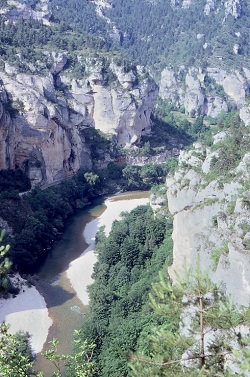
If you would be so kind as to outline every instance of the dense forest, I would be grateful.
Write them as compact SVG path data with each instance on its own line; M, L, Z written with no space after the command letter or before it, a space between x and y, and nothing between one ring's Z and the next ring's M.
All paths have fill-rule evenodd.
M16 23L11 22L7 24L3 18L0 19L0 41L1 45L0 52L0 63L3 67L4 61L7 61L11 64L18 67L20 71L28 73L34 73L34 68L37 73L45 71L50 68L52 63L46 50L46 45L49 52L52 48L55 51L67 51L69 58L69 68L72 70L77 63L75 55L75 51L81 51L85 54L90 54L98 50L100 54L104 54L107 50L107 46L105 42L94 35L81 33L75 33L69 29L68 31L63 24L59 23L52 26L46 26L40 21L29 18L28 20L18 19ZM33 65L31 70L32 63Z
M167 219L163 216L154 216L152 209L148 207L139 207L130 213L124 215L122 220L114 223L111 232L107 238L102 230L97 237L97 244L98 262L94 269L95 282L90 288L90 310L86 317L82 332L83 337L96 343L95 354L97 376L125 376L128 372L126 363L129 351L135 350L137 339L142 330L147 332L147 327L157 322L157 316L153 316L147 304L151 283L157 279L158 272L163 266L171 263L172 244L171 235L172 226L171 219Z
M225 19L225 11L223 6L219 7L219 11L212 11L209 15L204 14L205 0L195 2L188 8L174 8L169 1L160 0L155 3L150 1L142 0L133 1L114 0L109 7L102 8L102 17L97 14L95 2L75 0L68 2L64 0L52 0L49 4L51 12L50 27L35 19L24 20L20 18L14 23L6 24L3 17L0 23L1 37L0 35L1 47L0 53L3 59L7 59L12 63L17 63L15 55L21 52L23 62L19 62L20 68L27 70L27 65L24 69L24 61L46 63L46 56L43 52L44 46L52 47L56 50L60 49L73 53L77 50L95 49L95 53L109 52L123 59L148 66L156 77L166 65L174 68L181 65L198 66L216 65L231 69L242 65L249 67L249 53L250 49L248 23L250 12L250 6L246 0L241 3L241 16L235 19L230 13ZM34 8L37 2L22 1ZM233 49L236 44L238 53L233 55ZM114 37L113 26L115 26L117 33Z
M205 0L195 2L187 9L173 8L170 1L160 0L156 2L141 0L134 0L130 1L118 0L112 1L111 7L103 8L104 16L113 21L109 24L102 18L96 16L93 3L89 1L83 2L76 0L72 2L66 2L62 0L52 0L51 8L57 22L64 22L69 24L73 30L104 36L107 43L110 47L121 48L130 60L149 66L156 72L170 65L174 67L182 64L193 65L204 65L216 63L231 67L244 64L249 65L248 57L250 48L249 41L248 20L250 12L250 8L247 0L242 3L241 17L236 20L231 14L225 19L225 12L222 6L218 12L211 12L208 16L204 12ZM112 28L114 24L120 33L119 41L117 45L117 37L112 39ZM234 44L239 45L239 55L232 58L232 51ZM236 36L240 32L240 39ZM202 35L198 39L197 35Z

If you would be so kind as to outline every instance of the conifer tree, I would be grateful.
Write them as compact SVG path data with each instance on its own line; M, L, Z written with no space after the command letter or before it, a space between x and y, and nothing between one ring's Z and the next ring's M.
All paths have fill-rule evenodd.
M155 377L188 376L233 376L236 372L240 375L248 376L242 373L242 364L250 373L248 354L250 314L250 308L245 308L234 305L231 299L209 279L208 274L203 272L197 267L196 271L190 273L186 279L177 278L177 282L173 284L161 273L159 282L153 285L153 292L150 296L151 306L160 316L164 316L163 324L151 329L150 334L140 341L141 346L139 352L131 357L130 366L130 376L136 377L149 376Z

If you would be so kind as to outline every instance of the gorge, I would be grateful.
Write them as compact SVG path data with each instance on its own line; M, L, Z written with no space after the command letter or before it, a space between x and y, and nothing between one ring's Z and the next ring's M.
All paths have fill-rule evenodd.
M146 376L168 376L169 371L139 364L141 360L163 363L169 359L168 346L161 347L161 336L165 339L167 325L176 336L169 343L184 339L189 324L179 332L180 325L157 313L158 293L174 304L164 289L169 289L166 274L178 286L178 276L182 278L199 263L201 272L214 282L221 293L206 291L207 301L220 299L225 307L230 308L226 296L231 297L237 305L249 306L250 296L249 150L250 94L249 30L250 4L245 0L149 0L100 0L67 2L63 0L3 0L0 5L1 19L0 28L0 228L7 231L2 243L12 245L7 255L12 263L12 272L30 273L42 263L47 255L49 260L54 243L66 236L63 229L73 214L85 209L95 198L131 190L151 190L151 209L138 208L120 222L115 222L109 237L101 231L97 237L98 260L94 272L94 283L90 290L89 310L81 330L81 345L89 338L96 348L93 354L96 371L88 374L94 377ZM220 370L214 370L206 359L204 373L249 376L249 359L243 357L249 348L246 338L239 347L239 354L247 367L232 366L226 357L219 361ZM79 276L93 268L84 263L79 274L70 266L69 275L77 278L73 286L83 301L87 298ZM180 363L178 372L173 369L169 375L193 375L196 363ZM192 321L192 299L184 296L181 304L184 308L179 323L185 315ZM189 346L182 343L172 360L188 358ZM0 276L0 284L3 294L16 294L15 288ZM238 337L249 336L249 324L247 311L240 332ZM79 305L75 302L69 312L77 316ZM212 338L212 344L220 350L226 349ZM225 331L225 321L219 330L222 339ZM149 340L148 335L155 330L157 336ZM5 254L0 259L0 273L5 259ZM69 371L69 377L76 377L76 372ZM60 288L55 296L60 300ZM76 241L80 247L83 240ZM243 342L247 348L242 350Z

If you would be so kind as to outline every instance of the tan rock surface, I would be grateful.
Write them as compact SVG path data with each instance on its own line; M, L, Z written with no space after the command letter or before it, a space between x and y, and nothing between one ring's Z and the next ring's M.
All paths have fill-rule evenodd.
M32 185L43 184L49 184L68 177L75 173L80 167L91 167L90 153L81 130L86 127L94 127L114 139L121 147L129 147L140 140L142 134L150 132L150 115L158 93L158 88L152 78L138 79L141 69L137 72L131 70L125 72L124 68L111 63L109 69L114 71L112 81L107 86L107 79L104 75L102 61L87 59L86 64L87 77L78 80L64 74L64 67L68 58L63 54L55 53L49 56L54 62L51 69L46 75L24 74L6 63L4 71L0 71L0 78L3 84L0 94L0 152L2 168L14 168L19 167L27 172L32 181ZM4 108L9 108L11 119L7 112Z

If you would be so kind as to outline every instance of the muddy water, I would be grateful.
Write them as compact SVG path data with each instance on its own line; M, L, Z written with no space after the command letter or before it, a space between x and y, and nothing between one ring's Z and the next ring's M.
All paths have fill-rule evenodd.
M44 350L48 349L49 342L54 338L59 339L59 345L58 349L59 353L71 353L72 349L73 331L80 328L84 320L84 314L87 308L82 303L77 296L67 276L67 270L70 262L78 258L89 246L84 238L84 230L87 224L96 228L96 220L106 209L104 198L96 201L86 209L78 212L68 223L66 227L62 238L54 247L51 253L37 274L37 281L36 286L45 299L53 324L50 329L46 344L44 346ZM148 192L131 192L113 197L111 198L119 203L119 200L130 200L148 197ZM41 355L38 355L36 368L43 371L46 377L50 377L55 369L55 368L45 361Z

